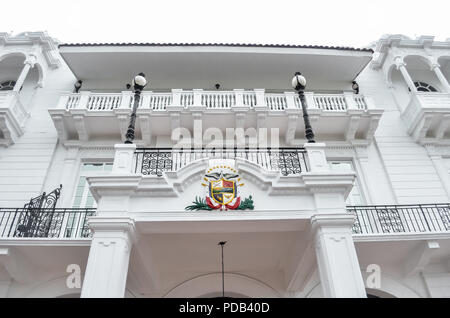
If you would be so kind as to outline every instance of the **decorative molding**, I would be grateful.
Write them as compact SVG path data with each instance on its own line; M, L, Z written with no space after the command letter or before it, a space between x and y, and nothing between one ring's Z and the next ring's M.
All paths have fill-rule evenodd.
M13 36L8 33L0 33L0 45L7 46L20 46L27 45L32 46L39 45L42 49L42 53L48 65L51 69L55 69L61 66L61 62L58 56L58 41L52 38L45 32L26 32Z

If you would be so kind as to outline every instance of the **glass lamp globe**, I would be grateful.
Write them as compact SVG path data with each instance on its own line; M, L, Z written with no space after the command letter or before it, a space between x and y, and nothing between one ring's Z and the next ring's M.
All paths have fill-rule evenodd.
M294 89L303 88L306 86L306 79L301 73L297 72L293 78L292 81L292 86Z
M147 85L147 81L144 74L142 73L140 73L136 76L135 76L132 83L133 87L136 86L141 89L143 88Z

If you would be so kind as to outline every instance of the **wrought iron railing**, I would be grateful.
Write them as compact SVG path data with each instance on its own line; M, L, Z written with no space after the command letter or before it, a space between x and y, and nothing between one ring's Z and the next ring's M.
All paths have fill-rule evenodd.
M356 217L352 230L355 235L377 234L422 233L443 232L450 231L450 204L444 204L401 205L357 206L347 206L348 213L353 213ZM91 234L87 221L89 216L95 215L96 209L92 208L58 209L40 208L31 211L23 208L0 208L0 237L13 237L58 238L89 238Z
M307 171L306 158L306 152L304 148L217 148L213 149L175 148L138 148L135 153L135 171L144 175L162 176L163 172L168 171L176 171L196 160L207 158L213 159L217 158L228 159L233 159L240 158L248 160L270 171L279 171L283 176L294 175Z
M29 209L21 208L0 208L0 237L23 237L46 238L81 238L90 237L90 230L87 224L87 220L89 216L95 215L96 209L90 208L76 208L72 209L44 208Z
M439 232L450 231L450 204L447 203L443 204L430 204L408 205L389 205L367 206L347 206L348 213L353 213L356 217L355 222L352 229L354 234L371 234L394 233L410 233L433 232Z

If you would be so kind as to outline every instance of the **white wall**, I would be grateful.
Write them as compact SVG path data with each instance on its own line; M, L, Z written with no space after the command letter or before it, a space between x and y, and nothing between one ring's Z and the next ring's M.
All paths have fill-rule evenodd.
M47 76L43 87L35 88L35 93L25 95L26 109L30 110L31 116L26 123L24 135L19 138L16 143L6 148L0 148L0 207L21 207L31 199L44 191L50 192L53 188L42 188L48 172L48 168L52 160L57 140L57 134L48 112L48 108L55 107L62 91L72 91L75 78L64 63L60 68L53 70L49 69L45 70ZM36 80L32 83L27 80L24 90L32 86L36 87Z

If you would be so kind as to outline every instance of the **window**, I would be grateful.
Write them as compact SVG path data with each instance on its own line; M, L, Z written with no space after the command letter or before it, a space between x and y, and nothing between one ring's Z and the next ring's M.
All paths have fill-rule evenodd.
M73 204L73 208L89 208L96 207L94 199L90 193L88 184L86 178L87 175L92 175L93 172L111 171L113 163L84 163L81 168L79 179L75 193Z
M72 206L74 208L95 208L96 204L92 195L89 190L88 184L86 180L86 176L96 172L111 171L113 163L84 163L81 168L80 173L79 180L77 186L75 190L75 194ZM86 215L82 213L70 213L65 221L66 225L64 226L65 230L64 237L79 237L86 221L85 219Z
M414 82L414 84L416 87L418 91L423 92L437 92L436 88L426 83L422 82Z
M0 91L4 91L13 90L16 83L17 82L13 81L9 80L11 81L6 81L0 84Z
M355 183L349 195L348 196L346 201L347 205L364 205L363 198L360 189L361 189L359 183L358 176L355 181ZM355 170L351 161L330 161L330 166L331 170L336 171L355 171Z

